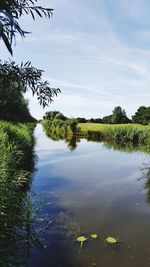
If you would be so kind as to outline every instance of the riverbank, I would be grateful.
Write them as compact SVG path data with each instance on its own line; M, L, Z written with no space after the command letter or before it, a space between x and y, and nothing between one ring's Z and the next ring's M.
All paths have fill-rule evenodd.
M67 139L70 136L83 137L94 141L112 141L118 143L125 144L130 143L134 145L145 145L149 147L150 147L150 127L149 125L143 126L145 125L135 124L110 124L88 123L78 123L74 121L71 122L71 125L69 120L64 121L62 120L43 120L42 123L44 129L47 135L48 136L55 140Z
M1 253L0 266L19 266L17 254L19 255L19 246L20 246L19 242L22 242L23 238L21 229L24 222L25 217L26 189L29 187L34 167L34 160L33 153L34 141L33 132L36 124L15 124L3 121L0 121L0 187L0 241L1 239L0 246Z
M130 142L134 144L138 144L150 145L150 126L145 126L137 124L118 124L114 125L106 124L86 123L79 123L77 127L79 132L88 138L95 138L100 139L109 140L121 143L125 143Z

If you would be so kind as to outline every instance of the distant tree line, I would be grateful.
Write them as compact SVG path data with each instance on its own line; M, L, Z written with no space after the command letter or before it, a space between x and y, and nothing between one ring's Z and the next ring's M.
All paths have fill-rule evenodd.
M102 118L94 118L88 119L81 117L76 118L76 121L79 123L88 123L86 122L93 123L97 123L112 124L116 124L133 123L146 125L150 124L150 107L147 107L143 106L139 107L135 114L132 117L132 119L129 119L126 114L126 112L122 107L118 106L113 109L112 114L109 115ZM44 117L42 118L45 119L52 120L54 119L67 120L68 118L58 111L49 111L51 112L46 112Z

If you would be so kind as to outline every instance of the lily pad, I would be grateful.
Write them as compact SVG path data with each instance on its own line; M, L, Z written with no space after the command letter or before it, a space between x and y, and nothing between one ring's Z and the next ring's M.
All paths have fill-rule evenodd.
M86 241L88 239L84 236L79 236L78 238L77 236L77 241L82 242Z
M79 236L79 238L78 236L76 240L80 242L80 249L79 253L80 253L83 246L83 243L88 239L84 236Z
M116 238L109 236L106 238L107 243L111 244L115 244L119 242L118 241Z
M91 234L91 238L95 239L99 236L97 234Z

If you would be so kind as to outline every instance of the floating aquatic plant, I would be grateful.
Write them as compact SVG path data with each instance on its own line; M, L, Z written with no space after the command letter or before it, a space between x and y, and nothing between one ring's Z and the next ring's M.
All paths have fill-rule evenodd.
M106 242L109 244L117 244L118 242L118 240L116 238L109 236L106 238Z
M91 234L91 238L95 239L99 236L97 234Z
M83 246L83 243L88 239L84 236L79 236L78 238L77 236L77 241L80 242L80 252Z

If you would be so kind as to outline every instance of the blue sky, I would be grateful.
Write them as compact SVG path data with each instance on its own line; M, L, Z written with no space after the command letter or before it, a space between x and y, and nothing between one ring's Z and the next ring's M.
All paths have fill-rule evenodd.
M30 108L31 112L36 118L40 118L48 110L60 110L66 115L74 117L79 116L88 117L100 117L110 114L114 106L121 105L126 111L128 116L132 115L140 105L150 106L150 0L144 0L54 0L50 1L46 0L39 1L39 4L54 8L54 16L50 21L48 20L37 18L35 22L27 16L24 16L21 21L22 28L32 32L23 40L18 36L17 44L14 48L14 60L18 63L29 60L37 67L44 70L43 78L48 80L53 87L59 87L62 92L49 107L43 110L38 104L36 98L32 98L31 94L27 93L26 97L30 98ZM1 48L0 53L2 59L7 59L11 57L1 42Z

